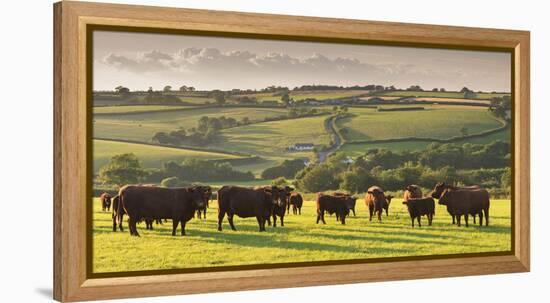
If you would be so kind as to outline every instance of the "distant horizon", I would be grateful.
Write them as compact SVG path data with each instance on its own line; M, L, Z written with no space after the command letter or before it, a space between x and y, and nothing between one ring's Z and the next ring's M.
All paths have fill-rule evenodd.
M132 91L146 91L150 86L159 91L168 84L176 90L183 85L194 87L198 90L261 89L271 85L292 88L303 85L319 85L352 86L373 83L387 87L393 86L405 89L412 85L419 85L425 90L444 88L448 91L459 91L463 86L477 92L511 92L511 53L500 52L352 44L235 38L101 31L93 31L93 91L110 91L120 85L127 87Z

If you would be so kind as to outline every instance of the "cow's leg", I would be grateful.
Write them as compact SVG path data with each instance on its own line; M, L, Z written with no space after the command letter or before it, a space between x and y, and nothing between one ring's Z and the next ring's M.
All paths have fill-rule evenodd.
M377 210L378 221L381 222L382 221L381 218L382 214L382 210L380 209L381 210Z
M476 218L477 214L474 214L472 215L473 219L473 223L476 224Z
M265 221L266 221L263 217L258 215L259 216L256 216L259 227L259 232L261 232L265 230Z
M469 215L466 213L464 216L465 226L468 227L469 225L468 226Z
M455 219L455 215L451 215L452 219L452 223L453 225L456 224Z
M284 227L284 213L282 217L281 215L280 221L281 219L281 226Z
M489 222L489 208L487 208L484 210L485 216L485 226L488 226Z
M136 220L130 217L128 221L129 225L129 230L130 228L131 235L139 237L140 236L137 230L137 224Z
M412 227L413 229L414 227L414 222L415 218L413 217L411 217Z
M277 215L275 214L272 215L273 221L273 225L271 226L276 227L277 217Z
M321 221L324 223L322 224L326 224L326 222L324 218L324 211L322 211L321 214Z
M316 224L318 224L320 220L321 216L320 215L320 211L317 211L317 217Z
M341 224L344 225L345 225L345 217L347 216L343 215L341 217Z
M429 225L430 227L432 225L433 217L433 213L431 213L428 215Z
M183 220L181 222L181 236L185 236L186 235L185 230L186 222L187 221Z
M460 227L461 225L461 215L456 215L457 226Z
M479 226L482 226L483 224L483 213L482 211L478 214L479 216Z
M388 208L385 208L385 212L387 217L388 217Z
M299 211L300 216L301 214L301 207L299 207L298 209Z
M222 222L224 218L225 214L225 212L220 210L218 212L218 231L222 231Z
M372 221L373 214L373 210L369 205L369 221Z
M120 221L118 222L119 228L122 233L123 229L123 218L124 214L121 214L120 217Z
M179 224L179 220L175 219L173 219L173 225L172 236L176 236L176 234L177 228Z
M418 216L417 217L418 226L421 227L421 216L420 215Z
M206 213L207 211L206 207L203 211L203 219L206 220Z
M354 217L356 216L355 207L354 207L350 210L352 210Z
M235 231L236 231L236 229L233 222L233 214L229 214L228 212L228 221L232 230Z
M114 215L112 216L113 226L113 232L116 232L117 230L117 228L116 215Z

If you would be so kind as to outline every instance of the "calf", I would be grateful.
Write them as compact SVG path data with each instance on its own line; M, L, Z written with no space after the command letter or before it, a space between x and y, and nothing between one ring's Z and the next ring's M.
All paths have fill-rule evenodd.
M118 225L120 231L123 231L123 228L122 223L124 214L126 214L124 209L121 205L120 203L120 199L118 195L116 195L112 200L112 215L113 227L113 231L117 232L117 227Z
M292 210L294 215L299 214L301 215L301 210L303 203L303 199L300 193L292 193L289 198L289 204L287 205L292 205Z
M206 219L206 213L207 209L209 206L209 202L212 196L212 188L209 186L198 186L194 188L196 188L203 191L204 193L204 197L203 195L204 201L204 206L200 208L198 208L196 213L198 218L199 219L204 218L202 219Z
M337 220L341 221L342 225L345 225L345 218L349 213L349 209L345 201L350 197L338 196L326 195L318 192L317 199L317 219L316 223L318 224L320 220L325 224L326 224L324 217L325 211L331 214L335 213Z
M421 227L421 216L426 215L428 219L428 223L431 227L432 223L433 217L435 213L435 203L434 199L430 197L424 198L411 198L402 202L406 205L411 218L412 226L414 229L414 223L415 217L418 222L418 226Z

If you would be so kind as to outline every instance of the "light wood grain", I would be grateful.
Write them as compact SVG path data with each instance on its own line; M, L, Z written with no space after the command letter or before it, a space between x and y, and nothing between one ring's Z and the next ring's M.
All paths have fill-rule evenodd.
M54 299L61 301L70 301L228 291L254 289L334 284L518 272L530 270L529 194L529 32L521 31L351 20L182 9L73 2L61 2L54 4ZM409 45L484 48L505 48L514 50L514 122L515 126L514 227L514 255L358 264L203 273L160 275L120 278L86 279L86 219L86 182L86 109L86 28L88 24L126 26L165 29L223 32L229 34L269 35L278 38L291 35L293 39L342 39L340 41L398 43Z

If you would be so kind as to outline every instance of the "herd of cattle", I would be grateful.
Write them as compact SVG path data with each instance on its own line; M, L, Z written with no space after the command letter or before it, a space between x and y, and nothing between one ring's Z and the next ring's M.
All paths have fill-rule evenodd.
M152 229L155 221L160 224L170 218L173 224L172 235L175 236L179 224L181 223L181 235L185 235L185 224L194 217L206 218L206 213L212 194L212 188L208 186L198 186L187 188L171 188L137 185L126 185L120 189L118 195L113 197L105 192L99 197L103 211L109 211L112 207L113 231L123 230L122 224L124 215L128 215L128 227L132 236L139 236L136 226L138 222L145 221L147 229ZM226 214L231 229L236 230L233 219L235 215L244 218L256 217L260 231L265 231L266 223L275 228L280 217L280 225L284 226L284 215L290 213L290 207L295 215L301 214L303 199L301 195L288 186L265 186L250 188L235 186L223 186L217 191L218 207L218 230L222 231L222 222ZM472 215L474 224L479 215L479 225L483 226L483 216L485 216L485 226L489 224L489 192L480 186L457 187L440 182L436 184L429 196L423 196L422 191L418 185L409 185L404 190L403 204L408 208L413 229L415 219L421 227L421 217L426 216L430 226L435 214L435 199L439 199L439 204L444 205L451 216L453 224L461 225L461 217L464 216L465 225L468 226L468 218ZM326 224L324 214L336 215L336 220L344 224L351 211L355 217L356 197L343 193L318 193L316 202L317 210L317 221ZM380 222L384 211L388 217L388 210L393 196L386 195L379 186L373 186L368 189L364 200L369 212L369 222L375 214Z

